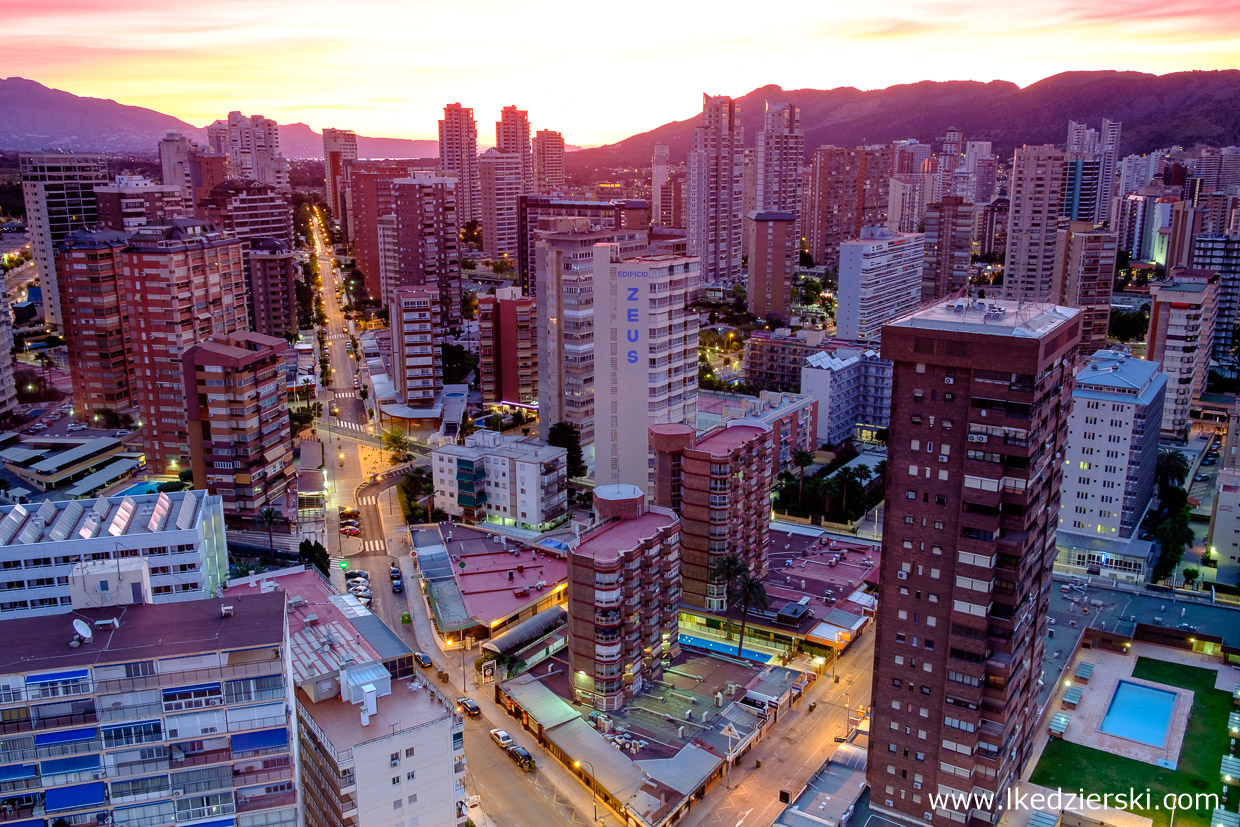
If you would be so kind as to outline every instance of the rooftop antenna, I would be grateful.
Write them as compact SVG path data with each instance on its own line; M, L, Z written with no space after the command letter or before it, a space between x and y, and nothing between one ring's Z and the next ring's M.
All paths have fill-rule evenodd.
M84 642L90 642L93 638L93 631L90 625L81 619L74 619L72 625L78 637Z

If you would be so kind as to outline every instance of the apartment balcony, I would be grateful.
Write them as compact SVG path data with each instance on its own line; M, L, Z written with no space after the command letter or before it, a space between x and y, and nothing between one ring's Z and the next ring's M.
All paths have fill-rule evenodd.
M226 748L190 753L183 753L173 752L168 765L173 769L232 761L234 757L231 750Z
M292 790L244 797L239 791L236 808L237 812L248 812L292 805L296 803L296 792Z
M611 611L609 612L596 612L595 617L595 624L598 626L619 626L623 618L621 611Z
M618 642L613 644L604 645L596 644L595 649L595 660L602 662L612 662L618 660L623 650L623 644Z

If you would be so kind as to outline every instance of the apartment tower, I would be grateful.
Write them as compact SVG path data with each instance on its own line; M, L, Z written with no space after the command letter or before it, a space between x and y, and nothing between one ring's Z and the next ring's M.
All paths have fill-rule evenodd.
M451 176L438 176L425 172L415 172L410 177L394 179L391 184L394 204L395 273L391 267L392 258L380 263L380 295L387 297L396 288L428 286L437 289L441 302L440 321L448 327L460 326L461 275L458 213L459 181Z
M793 212L754 210L745 217L745 229L748 239L748 311L762 319L773 314L786 321L790 318L793 274L799 248L796 232L796 216Z
M809 251L815 264L832 268L839 266L840 243L860 237L863 227L886 225L893 152L889 146L863 147L853 149L825 146L814 151L802 215L803 231Z
M761 421L739 419L719 424L699 436L693 426L679 423L650 426L650 440L655 459L654 504L678 513L682 529L682 599L685 604L717 613L727 612L728 586L717 571L720 561L731 554L740 558L757 578L766 575L769 546L769 499L776 462L771 427Z
M534 185L534 163L531 148L531 133L528 112L513 105L501 108L501 121L496 122L496 149L517 155L520 159L521 193L531 193L536 191Z
M836 319L837 338L859 341L877 341L885 323L916 308L920 302L924 257L924 235L920 233L892 233L884 226L862 228L860 238L844 242L840 245Z
M688 160L688 231L689 253L701 260L701 277L704 282L735 281L741 276L744 155L739 105L729 97L704 95L701 125L694 128Z
M215 152L226 156L229 160L231 177L248 179L275 187L279 192L287 193L291 191L289 180L289 163L281 154L279 139L279 128L277 122L259 115L245 116L237 111L229 112L227 119L218 120L207 127L208 142Z
M867 771L874 809L910 823L939 825L995 823L1008 788L1015 783L1033 748L1051 576L1073 371L1072 357L1080 338L1080 311L1046 304L949 299L919 310L885 326L881 354L894 362L884 538L876 632L872 730ZM996 810L934 807L930 795L993 794Z
M670 157L669 148L665 145L655 145L652 161L651 194L651 220L653 224L670 225L673 221L671 214L671 189L669 185L670 173Z
M921 289L921 302L932 302L956 293L969 284L972 268L972 242L975 219L975 206L959 197L950 196L928 206L925 212L924 255Z
M756 141L755 208L763 211L799 214L802 204L802 172L805 154L804 137L800 129L800 112L792 103L768 104L765 111L763 127Z
M599 201L567 198L539 194L519 196L518 204L517 266L519 285L526 296L537 296L541 279L535 252L536 243L544 232L557 226L555 219L580 217L588 220L588 229L606 229L617 230L622 228L645 232L650 224L650 203L640 199L615 199Z
M184 204L181 189L175 186L154 184L141 176L119 175L113 184L95 187L96 211L99 225L109 229L126 232L148 223L189 216L192 211Z
M519 222L518 217L518 200L525 189L522 156L514 152L506 152L493 147L479 156L477 161L481 186L481 213L483 246L484 252L495 258L517 259L518 251Z
M382 282L383 260L380 248L380 224L386 218L391 218L391 229L395 228L396 195L394 181L416 174L419 170L417 162L404 160L348 161L345 166L345 223L356 265L363 278L368 294L385 304L390 296L390 288L385 290ZM461 184L458 178L458 193Z
M533 140L534 193L549 193L562 190L565 186L565 142L561 133L549 130L539 130Z
M1205 390L1217 316L1219 311L1220 277L1215 271L1183 268L1175 268L1164 281L1150 283L1151 314L1148 332L1147 359L1160 364L1169 381L1162 421L1162 436L1171 439L1186 439L1189 427L1191 408Z
M334 217L343 226L345 222L343 213L346 205L344 199L344 166L349 161L358 159L357 135L354 131L326 127L323 131L323 151L327 197Z
M430 407L442 387L442 361L441 350L443 335L441 312L441 300L437 290L423 287L399 287L393 291L389 304L391 320L395 391L400 400L413 407Z
M1073 221L1056 231L1056 241L1052 295L1059 304L1083 310L1081 350L1087 354L1106 347L1113 285L1116 274L1118 239L1115 233L1098 227L1091 222Z
M478 160L477 129L472 108L463 107L458 102L444 106L444 118L438 122L440 172L444 175L455 176L458 180L459 193L458 202L458 214L462 224L481 218L481 201Z
M1065 153L1051 145L1025 146L1015 149L1010 189L1010 204L1002 296L1006 299L1043 302L1051 298L1055 267L1056 231L1063 205L1065 178Z
M518 287L496 288L495 294L478 297L479 374L483 405L531 407L538 405L538 338L534 299L522 296Z

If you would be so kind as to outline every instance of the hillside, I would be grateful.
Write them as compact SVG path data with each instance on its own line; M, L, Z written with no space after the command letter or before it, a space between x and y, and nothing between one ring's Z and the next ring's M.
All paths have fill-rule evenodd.
M1008 157L1015 146L1026 143L1063 143L1069 120L1084 121L1097 128L1104 116L1123 123L1121 153L1143 152L1175 144L1190 145L1199 142L1221 145L1240 144L1240 70L1184 72L1159 76L1135 72L1071 72L1050 77L1023 89L1006 81L983 83L970 81L922 82L866 92L854 88L785 90L770 84L739 98L745 145L752 146L761 127L765 102L792 102L800 108L807 155L823 144L851 146L909 138L930 141L953 126L963 130L966 140L992 140L1000 157ZM574 172L594 168L649 166L654 144L668 144L674 164L686 159L699 114L685 120L671 123L614 144L573 153L567 161Z

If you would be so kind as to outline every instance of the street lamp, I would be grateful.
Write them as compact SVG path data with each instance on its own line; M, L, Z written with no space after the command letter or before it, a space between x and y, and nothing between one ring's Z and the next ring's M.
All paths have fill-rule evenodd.
M593 781L595 777L595 773L592 764L588 761L574 760L574 767L580 769L584 762L589 768L591 780L590 786L591 792L593 811L593 823L598 824L599 820L597 808L597 800L595 794Z

